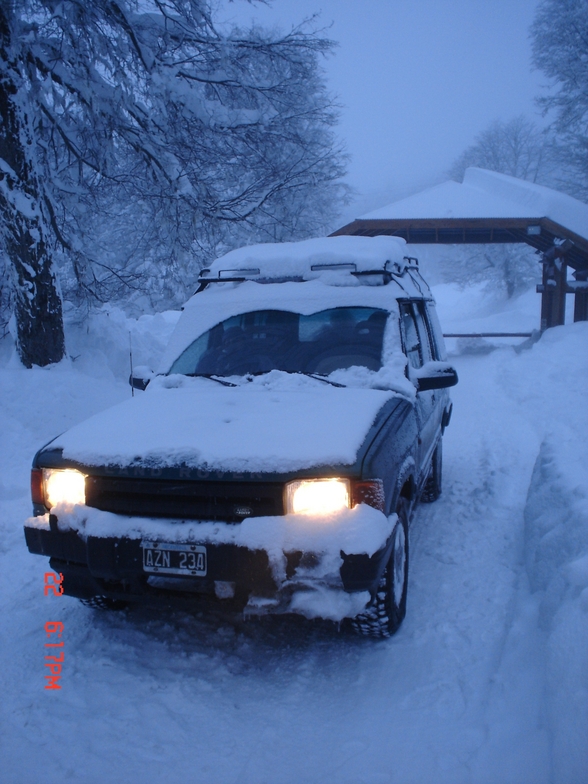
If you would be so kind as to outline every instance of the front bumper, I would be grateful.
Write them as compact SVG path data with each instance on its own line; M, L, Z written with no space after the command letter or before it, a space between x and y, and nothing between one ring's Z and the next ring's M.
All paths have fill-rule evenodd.
M175 604L193 607L206 597L228 596L250 615L271 612L294 612L336 619L337 612L342 616L361 611L374 595L389 556L388 542L371 554L338 551L334 569L327 566L328 554L297 549L281 551L280 568L276 569L276 553L260 547L253 548L229 542L204 542L207 550L207 572L205 577L172 576L160 578L143 570L142 538L127 536L97 536L70 529L63 530L54 514L40 518L33 518L25 523L25 537L29 552L50 557L51 568L63 574L64 594L84 599L101 596L127 601ZM312 603L292 599L296 594L314 592L342 595L337 610L314 612ZM232 586L232 591L225 592L226 585Z

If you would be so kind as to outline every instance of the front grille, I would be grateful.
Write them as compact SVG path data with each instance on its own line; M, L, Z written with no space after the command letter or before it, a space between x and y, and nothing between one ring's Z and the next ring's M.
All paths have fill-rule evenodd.
M283 485L279 483L261 483L194 481L120 478L89 475L86 479L86 505L98 509L124 515L181 519L196 519L210 521L240 522L248 517L283 515Z

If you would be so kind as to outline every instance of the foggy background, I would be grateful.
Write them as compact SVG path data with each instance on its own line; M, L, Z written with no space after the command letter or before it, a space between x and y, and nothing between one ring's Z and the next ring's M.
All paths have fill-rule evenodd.
M446 173L454 160L490 122L523 114L540 121L534 101L546 77L531 69L529 31L537 3L533 0L389 0L277 0L266 7L235 2L224 7L225 19L245 25L254 20L267 27L277 26L286 31L315 14L320 14L318 24L339 45L334 55L323 62L329 86L343 108L337 132L350 154L347 181L355 191L355 198L343 214L342 224L364 213L448 178Z

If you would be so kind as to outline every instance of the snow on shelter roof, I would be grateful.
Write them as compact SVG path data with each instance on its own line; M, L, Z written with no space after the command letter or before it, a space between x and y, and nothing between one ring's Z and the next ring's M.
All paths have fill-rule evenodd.
M588 205L570 196L547 187L495 172L472 167L467 169L461 184L451 180L361 216L360 221L411 219L455 219L546 218L568 229L588 242Z

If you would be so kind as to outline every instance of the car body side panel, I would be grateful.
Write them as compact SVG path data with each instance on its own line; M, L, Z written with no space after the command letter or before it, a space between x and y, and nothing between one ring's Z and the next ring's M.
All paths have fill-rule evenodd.
M417 393L417 412L419 417L420 435L420 472L425 477L431 461L434 450L442 434L442 424L445 410L449 404L449 396L446 389L440 389Z
M362 473L365 478L382 478L384 482L385 499L385 512L389 515L395 511L399 494L402 488L400 472L411 457L410 465L417 466L418 432L413 406L410 402L403 400L393 413L382 425L367 451L363 462Z

